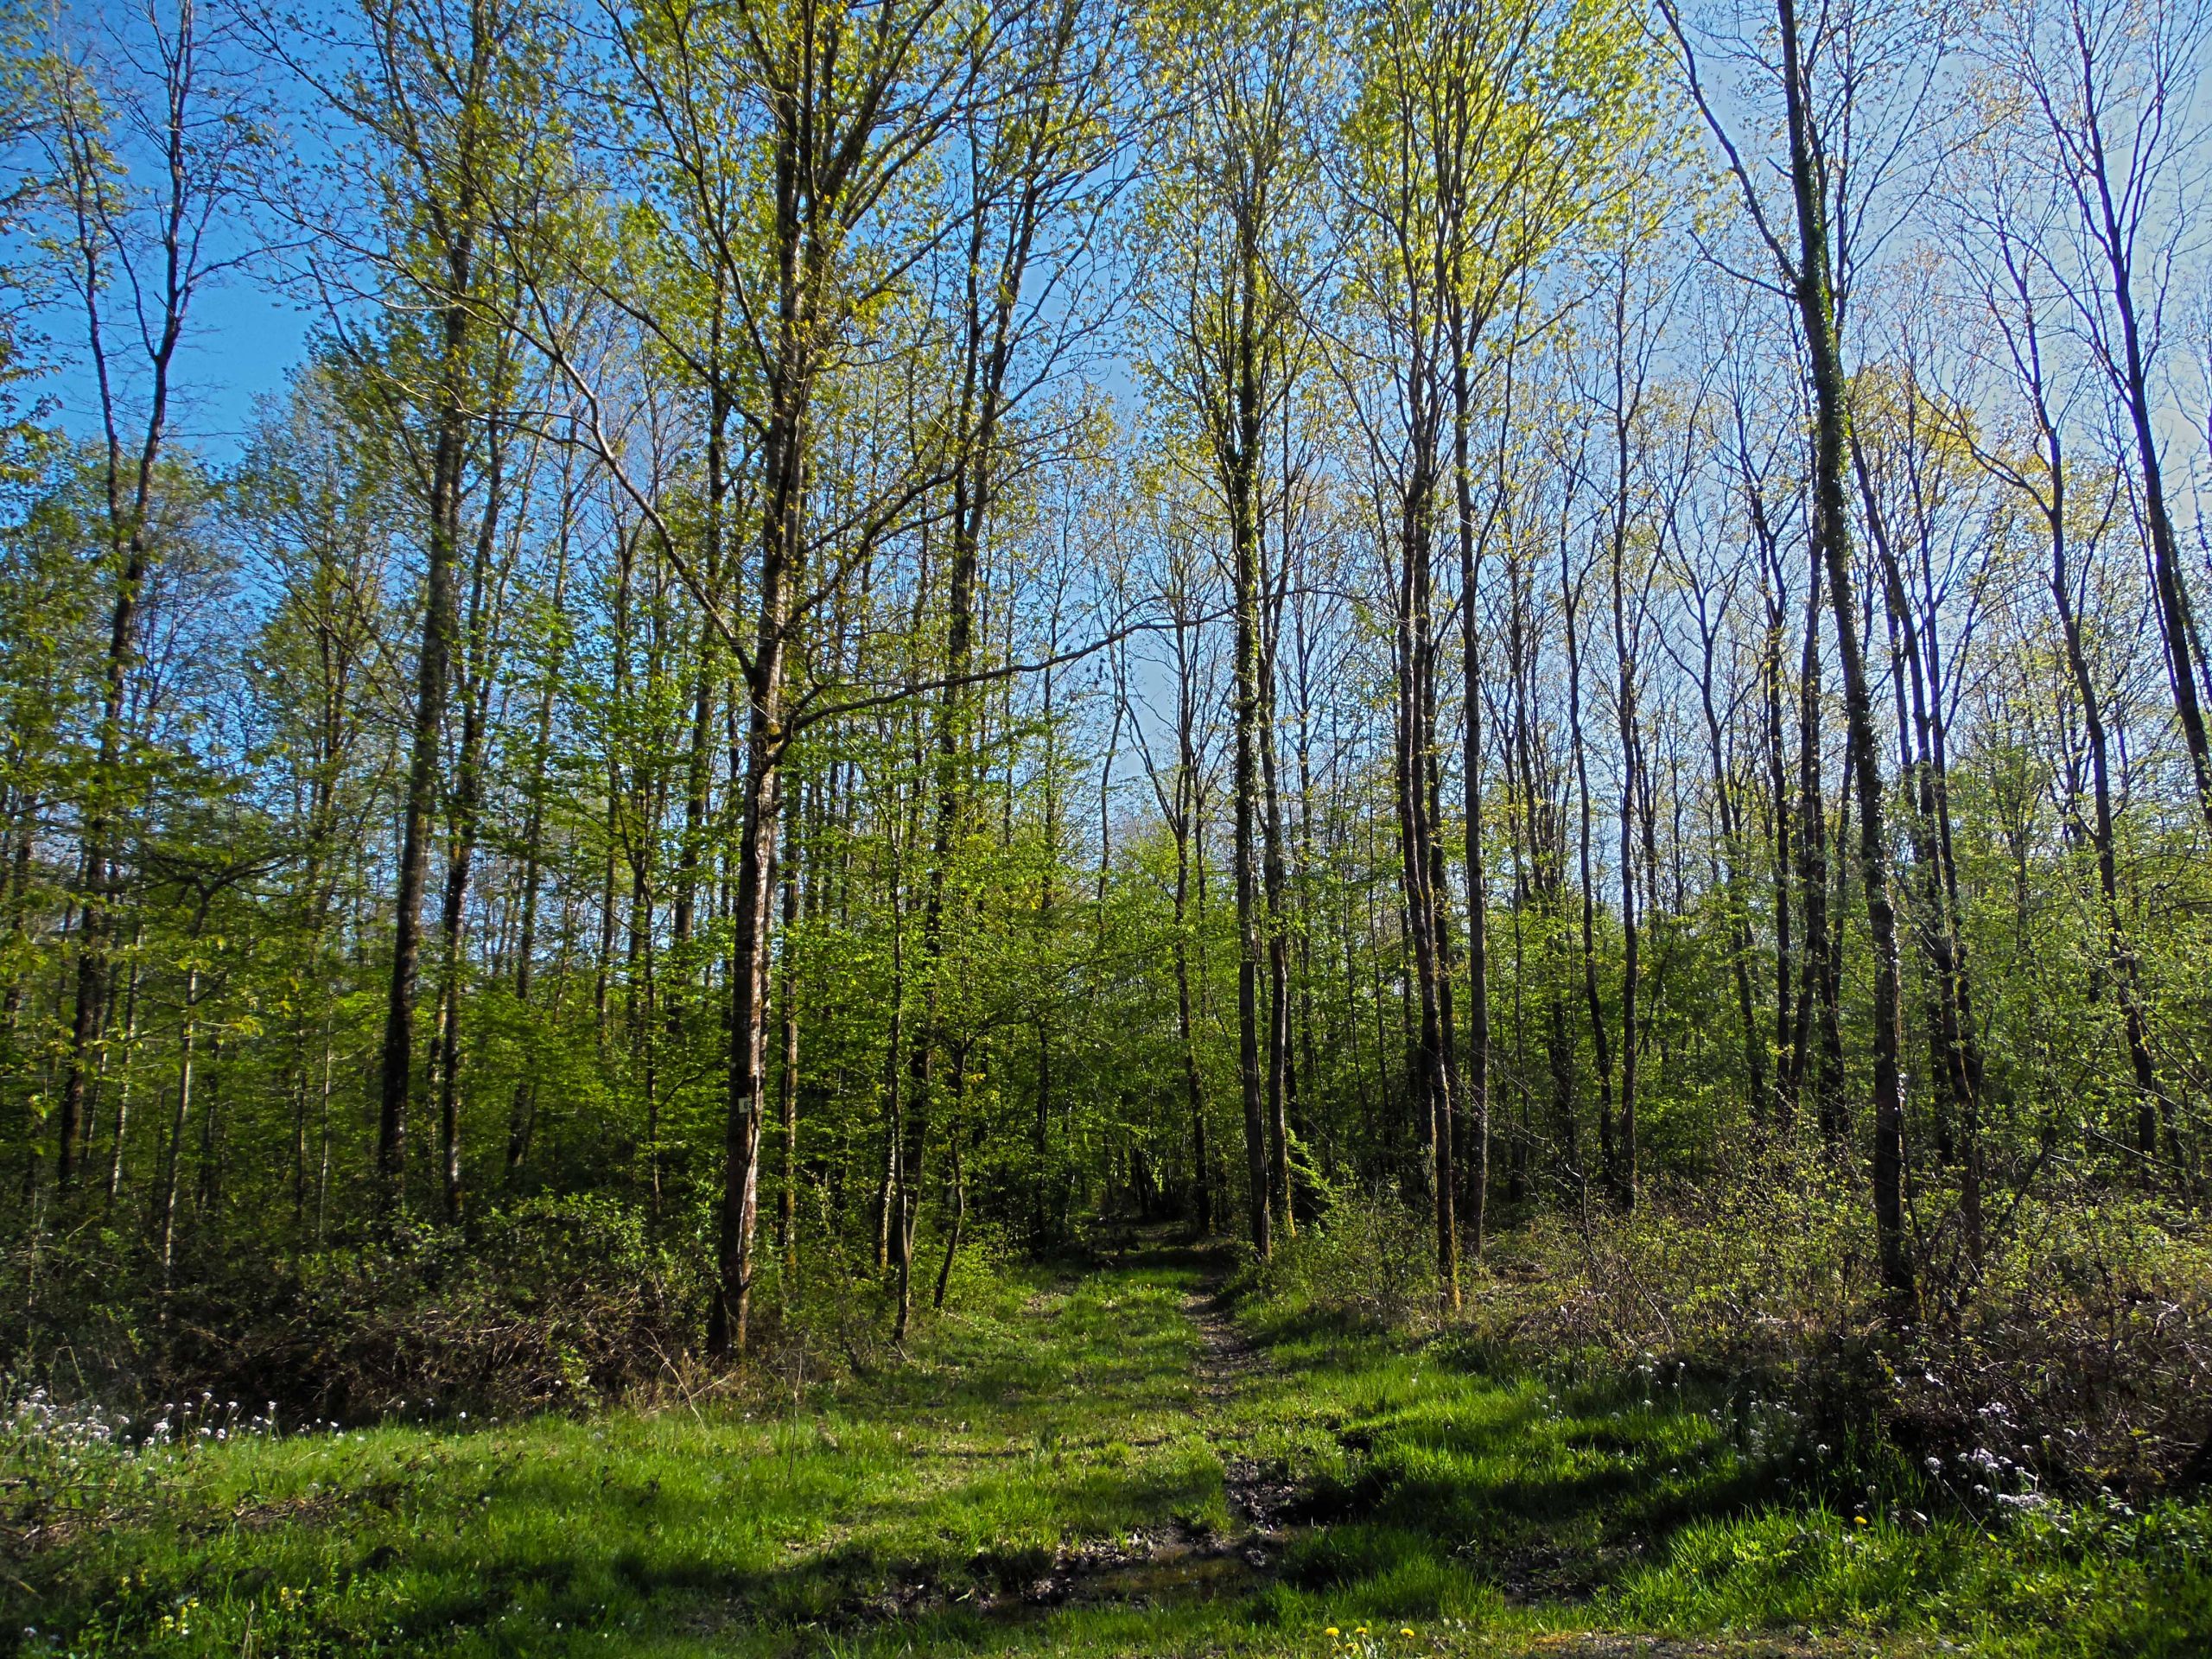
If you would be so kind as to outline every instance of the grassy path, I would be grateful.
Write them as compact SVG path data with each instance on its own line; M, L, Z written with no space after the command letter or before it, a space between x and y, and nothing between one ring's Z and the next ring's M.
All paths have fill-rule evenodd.
M1560 1395L1529 1379L1492 1379L1414 1347L1288 1320L1240 1322L1219 1298L1213 1260L1160 1245L1082 1276L1020 1274L972 1286L960 1310L932 1323L908 1365L766 1408L238 1441L105 1496L105 1524L7 1569L4 1639L24 1652L276 1655L1497 1654L1796 1656L1943 1651L1952 1641L2009 1653L2106 1651L2069 1580L2023 1604L2014 1562L1962 1532L1788 1497L1792 1478L1732 1421L1674 1395ZM2114 1630L2142 1657L2202 1651L2160 1605L2173 1588L2152 1567L2101 1585L2151 1611Z

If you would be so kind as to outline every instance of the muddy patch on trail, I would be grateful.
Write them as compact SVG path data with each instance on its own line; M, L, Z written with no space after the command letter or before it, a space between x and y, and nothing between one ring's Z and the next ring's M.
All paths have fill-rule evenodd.
M1258 1560L1236 1540L1195 1535L1178 1527L1109 1539L1086 1540L1062 1548L1049 1570L1024 1588L1018 1600L1033 1607L1118 1605L1141 1607L1244 1596L1265 1586L1265 1557Z
M1237 1599L1256 1592L1272 1581L1272 1575L1231 1541L1197 1537L1173 1526L1112 1536L1069 1541L1052 1550L982 1551L966 1567L944 1576L895 1571L852 1587L830 1607L792 1621L794 1625L838 1636L939 1614L979 1616L995 1622L1021 1623L1065 1610L1113 1607L1142 1611L1205 1601ZM705 1611L702 1630L730 1628L766 1611L741 1594Z

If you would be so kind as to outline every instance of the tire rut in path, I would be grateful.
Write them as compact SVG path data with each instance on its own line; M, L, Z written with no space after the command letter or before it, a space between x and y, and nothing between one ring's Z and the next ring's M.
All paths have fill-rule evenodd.
M1274 1551L1288 1539L1284 1516L1298 1495L1293 1484L1271 1477L1264 1465L1241 1453L1243 1436L1228 1420L1230 1405L1256 1379L1273 1376L1274 1369L1268 1355L1238 1328L1228 1306L1224 1271L1211 1271L1205 1287L1186 1298L1183 1308L1199 1334L1198 1390L1202 1402L1196 1410L1202 1432L1221 1462L1231 1532L1222 1542L1243 1554L1254 1567L1267 1565Z

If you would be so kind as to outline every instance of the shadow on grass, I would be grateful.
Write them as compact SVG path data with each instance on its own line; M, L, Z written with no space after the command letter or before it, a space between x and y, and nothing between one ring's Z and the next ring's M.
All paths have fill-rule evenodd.
M1552 1392L1528 1375L1507 1375L1485 1356L1383 1332L1332 1312L1286 1310L1277 1304L1247 1323L1275 1363L1277 1398L1326 1432L1334 1446L1308 1455L1299 1513L1318 1528L1298 1543L1287 1568L1293 1582L1341 1589L1465 1573L1515 1602L1583 1602L1668 1554L1682 1534L1808 1499L1779 1460L1746 1456L1731 1431L1738 1399L1728 1385L1669 1387L1656 1402L1634 1376L1590 1380Z

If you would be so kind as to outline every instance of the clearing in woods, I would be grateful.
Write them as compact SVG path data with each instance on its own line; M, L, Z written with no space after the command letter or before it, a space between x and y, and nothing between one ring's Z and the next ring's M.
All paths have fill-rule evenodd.
M1675 1388L1584 1389L1492 1376L1419 1344L1234 1307L1223 1289L1224 1257L1155 1240L1082 1273L1025 1269L968 1279L958 1307L930 1322L907 1362L766 1408L673 1411L251 1440L207 1450L135 1507L120 1497L103 1524L29 1559L39 1577L6 1589L23 1651L172 1654L898 1654L1770 1656L2097 1650L2125 1636L2139 1653L2188 1652L2189 1630L2160 1604L2202 1590L2202 1576L2058 1575L2047 1607L2018 1598L2037 1580L1976 1527L1826 1503L1746 1448L1739 1423Z

